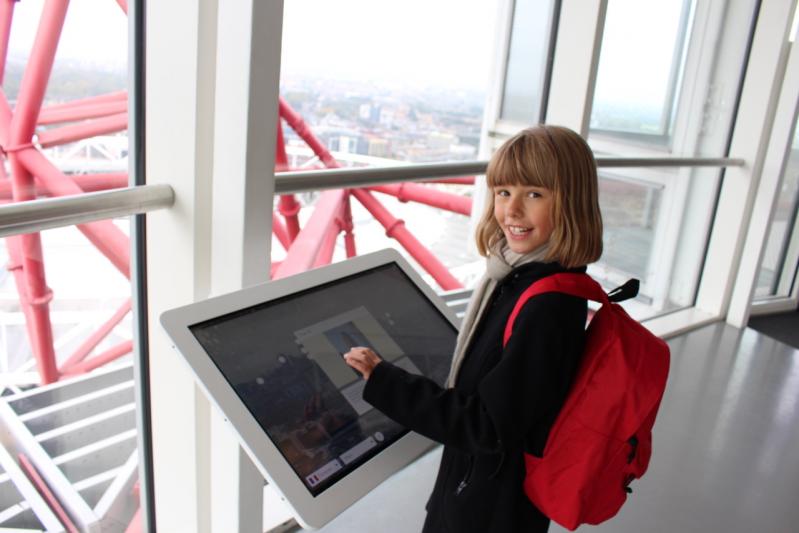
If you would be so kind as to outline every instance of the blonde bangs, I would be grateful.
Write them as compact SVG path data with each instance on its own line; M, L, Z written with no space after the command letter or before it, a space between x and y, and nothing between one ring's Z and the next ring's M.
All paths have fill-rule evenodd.
M541 187L554 190L558 181L557 176L558 168L557 159L550 145L540 139L526 135L518 135L508 141L495 152L488 166L486 174L486 181L489 188L500 186L530 186Z

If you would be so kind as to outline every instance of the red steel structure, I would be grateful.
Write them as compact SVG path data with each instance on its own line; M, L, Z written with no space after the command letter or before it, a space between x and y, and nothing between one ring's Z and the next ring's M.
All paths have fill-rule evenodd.
M13 108L0 88L0 155L11 171L6 176L5 165L0 165L0 203L29 201L44 196L64 196L128 186L127 173L103 173L83 175L70 175L58 169L43 153L42 149L127 130L127 91L121 91L65 102L45 105L44 99L68 5L67 0L46 0L36 35ZM355 189L330 190L322 193L304 227L300 227L299 216L301 205L293 195L281 195L273 218L273 234L286 251L286 259L273 265L271 277L279 278L331 263L338 237L342 232L347 258L356 255L356 244L351 213L351 202L354 197L385 227L387 236L396 239L417 262L445 290L460 288L461 284L436 257L415 238L400 219L395 218L372 192L394 196L404 202L416 202L466 215L471 212L471 199L418 184L407 183ZM124 341L100 353L93 353L95 349L130 311L130 300L124 304L71 354L58 365L54 348L50 309L53 293L47 286L40 234L34 233L7 238L10 261L7 269L13 273L32 351L42 384L51 383L63 377L87 372L129 353L133 347L131 341ZM338 168L340 164L302 118L284 99L280 98L276 153L276 172L290 170L284 139L284 125L290 127L307 145L325 168ZM129 238L109 220L78 225L79 229L122 275L129 278ZM0 83L5 70L15 0L0 0ZM474 179L467 177L431 181L462 184L473 183ZM121 8L127 13L127 1L117 0Z

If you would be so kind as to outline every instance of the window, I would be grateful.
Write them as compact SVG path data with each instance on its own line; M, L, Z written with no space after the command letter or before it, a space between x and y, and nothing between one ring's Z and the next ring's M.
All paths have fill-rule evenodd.
M2 395L0 420L7 438L0 460L6 483L0 499L0 528L55 530L62 529L124 531L140 510L137 406L134 398L133 339L131 288L131 222L126 216L0 239L0 364ZM2 153L0 203L29 201L33 211L41 198L75 195L128 186L127 2L71 3L29 1L0 10L0 26L11 26L2 88L11 112L2 128L11 133ZM37 494L48 490L68 514L69 525ZM35 84L22 84L33 75L43 76L47 83L43 96ZM58 42L39 30L40 23L46 31L60 30Z
M787 296L792 293L795 280L797 265L799 265L799 240L795 237L797 233L797 215L799 203L799 129L794 125L795 130L791 147L787 155L776 204L757 281L755 292L755 298Z
M632 0L610 0L608 4L590 124L591 133L614 135L663 144L667 143L673 131L673 119L679 97L692 9L692 0L672 0L660 2L644 2Z
M671 155L687 157L721 157L726 154L747 58L747 36L751 34L757 2L751 1L725 6L681 0L662 2L633 2L626 0L609 0L599 61L588 140L596 155L663 158ZM636 276L642 283L635 316L643 319L694 305L705 255L722 174L719 169L696 167L613 168L600 172L601 203L607 220L605 253L593 270L610 287Z
M544 2L529 0L516 0L513 4L513 11L500 116L500 120L526 124L534 124L543 121L545 96L551 59L552 39L554 35L553 26L556 10L556 2Z

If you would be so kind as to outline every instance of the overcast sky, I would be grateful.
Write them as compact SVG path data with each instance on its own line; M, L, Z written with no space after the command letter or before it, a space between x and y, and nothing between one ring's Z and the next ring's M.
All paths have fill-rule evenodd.
M69 4L66 20L58 46L57 59L62 58L107 66L116 66L121 70L126 69L127 55L127 17L115 0L72 0ZM14 13L9 46L10 58L23 59L28 58L38 26L44 0L25 0L14 4Z
M426 84L442 87L483 89L488 78L494 43L496 0L406 0L389 3L372 0L291 0L284 3L283 70L288 75L307 73L353 79L399 82L406 81L414 86Z

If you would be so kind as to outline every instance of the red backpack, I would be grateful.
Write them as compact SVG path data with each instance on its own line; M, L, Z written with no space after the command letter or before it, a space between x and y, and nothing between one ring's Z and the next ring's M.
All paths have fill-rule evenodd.
M631 490L628 485L646 471L651 455L651 432L666 383L670 353L667 344L629 316L620 305L611 302L598 283L585 274L554 274L533 283L519 298L506 325L503 343L508 343L516 316L529 298L545 292L559 292L599 302L603 305L592 318L586 332L585 349L571 388L560 412L552 426L541 458L525 453L526 476L524 482L524 491L537 508L552 520L571 530L584 523L598 524L616 515Z

